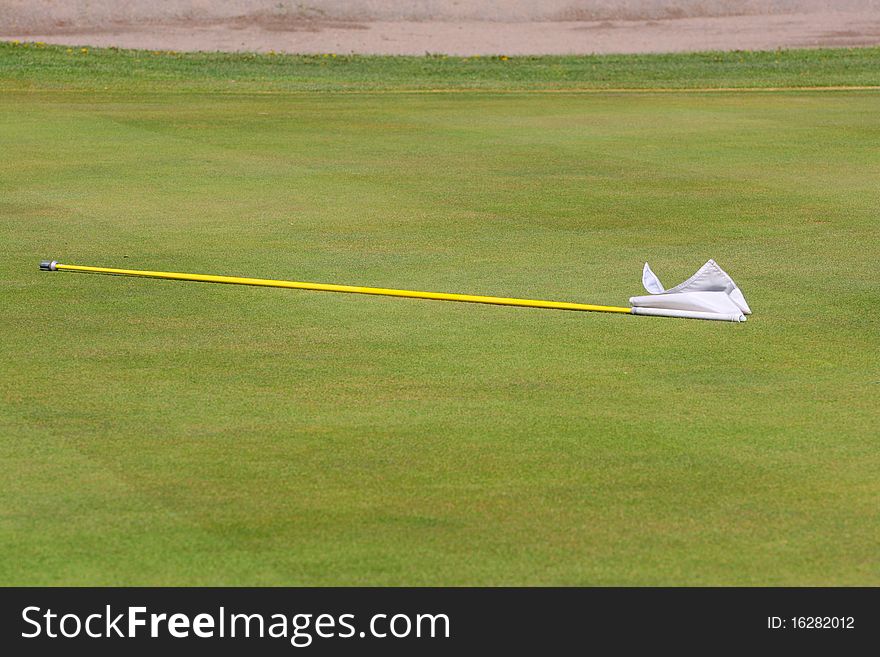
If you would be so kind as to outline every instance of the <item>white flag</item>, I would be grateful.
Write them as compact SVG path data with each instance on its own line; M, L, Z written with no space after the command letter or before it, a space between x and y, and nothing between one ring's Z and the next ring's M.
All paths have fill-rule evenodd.
M745 321L745 316L752 313L741 291L731 277L711 259L692 276L681 284L667 290L646 262L642 277L643 285L650 295L630 298L630 303L635 314L660 314L650 311L681 311L687 317L694 313L705 314L707 319L722 319L730 321Z

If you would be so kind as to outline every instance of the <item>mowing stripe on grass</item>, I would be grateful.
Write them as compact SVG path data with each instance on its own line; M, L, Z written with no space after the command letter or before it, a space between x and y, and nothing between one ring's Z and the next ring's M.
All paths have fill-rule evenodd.
M311 96L325 94L347 96L354 96L473 94L478 93L486 95L528 95L537 94L572 95L633 94L644 95L653 94L746 93L819 92L837 92L880 91L880 85L862 85L858 86L823 86L813 87L803 86L781 87L716 87L682 88L663 87L651 88L610 88L504 89L481 88L387 89L355 89L283 90L206 90L201 93L225 96ZM0 92L13 92L20 93L24 91L45 92L46 89L23 89L15 87L0 87ZM65 89L51 90L55 93L79 93L94 94L94 89ZM191 92L171 90L163 90L163 94L172 95L179 93L185 95ZM113 94L113 89L102 92ZM126 91L118 93L130 93Z

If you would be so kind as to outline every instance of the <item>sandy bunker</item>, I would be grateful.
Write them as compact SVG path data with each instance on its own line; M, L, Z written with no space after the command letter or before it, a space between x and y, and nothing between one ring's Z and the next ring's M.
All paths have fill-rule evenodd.
M524 0L363 0L351 2L340 0L230 0L221 3L202 0L169 0L159 3L142 0L3 0L4 11L0 17L0 38L33 40L66 44L176 50L320 52L379 54L571 54L669 52L717 49L771 49L781 47L858 46L880 45L880 0L741 0L547 0L538 4Z

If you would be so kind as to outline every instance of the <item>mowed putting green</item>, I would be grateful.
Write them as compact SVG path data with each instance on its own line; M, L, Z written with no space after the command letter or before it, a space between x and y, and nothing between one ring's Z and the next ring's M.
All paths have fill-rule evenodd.
M0 241L0 370L0 583L8 585L880 585L880 331L878 325L880 258L880 91L553 93L470 91L448 94L306 92L251 83L244 92L229 91L229 70L201 72L169 57L168 72L132 82L124 67L90 88L80 64L40 68L71 54L6 47L0 53ZM681 281L712 256L735 277L755 312L745 324L578 313L37 271L41 258L84 264L627 305L647 260L667 285ZM702 61L678 56L637 61L646 83ZM856 70L842 66L782 83L834 84ZM527 72L537 59L503 63ZM590 86L589 65L572 86ZM880 53L858 55L876 70ZM134 56L101 51L102 61Z

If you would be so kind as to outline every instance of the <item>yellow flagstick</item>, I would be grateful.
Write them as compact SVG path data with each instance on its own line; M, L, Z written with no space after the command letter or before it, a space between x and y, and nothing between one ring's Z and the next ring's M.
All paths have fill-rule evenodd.
M566 310L634 314L629 307L608 306L541 300L431 292L304 282L169 272L122 269L62 264L55 261L42 261L39 269L46 271L64 271L109 274L150 278L284 288L412 298L512 306Z

